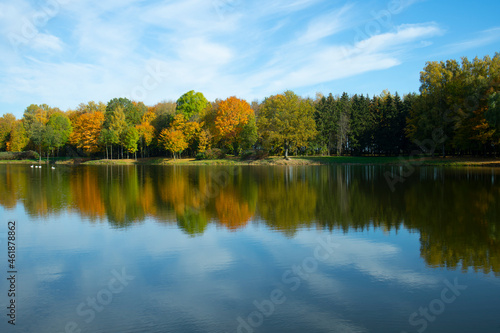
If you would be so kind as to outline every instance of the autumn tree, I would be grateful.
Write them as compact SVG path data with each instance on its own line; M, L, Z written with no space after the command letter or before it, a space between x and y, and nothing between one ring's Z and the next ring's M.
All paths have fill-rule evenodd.
M98 102L90 101L87 103L80 103L76 109L76 112L80 114L83 113L91 113L99 111L100 112L104 114L106 110L107 105L102 102Z
M183 114L177 114L174 118L173 123L172 121L171 128L174 130L178 130L183 134L184 138L188 145L189 146L185 148L190 148L191 151L194 152L199 144L199 136L201 132L201 128L200 124L196 121L187 121Z
M10 139L10 134L16 122L16 119L14 115L10 113L7 113L0 118L0 151L5 151L7 146L7 143Z
M94 153L99 151L100 141L99 139L104 120L104 114L99 111L91 113L85 113L78 116L75 120L73 124L73 131L70 137L70 142L78 148L83 149L87 153Z
M9 140L6 144L6 151L18 152L23 151L29 142L29 138L25 129L23 120L17 120L13 125L10 133Z
M155 113L151 110L144 114L142 118L141 124L136 125L136 129L139 135L139 140L141 144L141 152L143 158L144 156L145 149L150 146L154 138L155 132L155 128L151 124L157 117Z
M288 153L291 143L300 146L305 145L307 141L316 135L316 125L313 117L314 113L314 108L310 100L306 100L301 98L291 91L287 91L283 94L275 95L266 99L263 104L259 114L258 125L259 130L264 141L271 142L284 149L284 157L288 159Z
M454 150L459 153L472 153L485 152L493 146L495 131L488 120L489 108L489 95L499 91L500 73L500 54L498 53L492 58L487 56L482 59L476 58L471 61L465 57L459 62L455 60L450 60L439 62L428 62L420 77L421 85L420 89L421 95L410 111L407 131L410 139L415 142L431 138L433 133L440 132L443 139L440 143L444 157L446 151Z
M181 130L177 130L172 128L168 129L164 129L160 134L159 140L165 149L172 152L175 161L176 154L179 154L179 158L183 150L184 150L188 147L188 143L185 136Z
M233 149L235 144L239 143L245 125L249 123L250 119L253 115L253 111L250 105L245 100L239 99L233 96L228 98L225 100L218 103L214 123L214 140L224 146Z

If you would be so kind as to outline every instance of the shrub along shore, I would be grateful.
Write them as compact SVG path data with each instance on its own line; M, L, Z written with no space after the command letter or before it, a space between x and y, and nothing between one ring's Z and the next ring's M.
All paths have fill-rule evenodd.
M50 158L49 160L43 159L40 164L62 165L66 166L89 165L174 165L182 166L186 165L257 165L281 166L283 165L296 166L307 165L389 165L436 166L469 167L471 166L478 167L500 167L500 158L484 157L448 157L444 158L440 157L413 157L403 156L395 157L375 156L367 157L345 156L308 156L290 157L286 159L281 156L272 156L259 159L243 159L237 156L227 156L222 158L208 160L204 159L185 158L177 159L161 157L130 159L112 159L70 158ZM20 153L0 153L0 164L39 164L39 160L33 156L28 152Z

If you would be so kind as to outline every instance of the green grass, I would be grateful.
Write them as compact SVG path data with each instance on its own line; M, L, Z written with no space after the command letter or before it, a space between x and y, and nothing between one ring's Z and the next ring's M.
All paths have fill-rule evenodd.
M302 159L318 162L322 164L382 164L397 164L401 162L401 159L398 157L367 157L345 156L318 156L314 157L299 157ZM408 160L408 157L404 158Z

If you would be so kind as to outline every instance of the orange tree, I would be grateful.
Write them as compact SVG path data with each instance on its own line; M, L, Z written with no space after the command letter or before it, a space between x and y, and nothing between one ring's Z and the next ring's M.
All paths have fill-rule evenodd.
M226 99L218 103L215 116L214 127L214 140L224 146L234 148L234 144L241 142L241 135L245 127L253 116L253 111L250 105L245 100L239 99L233 96Z
M78 116L74 119L73 126L73 131L70 137L70 142L78 148L83 149L87 153L93 153L99 151L99 140L100 134L104 120L104 114L99 111L91 113L84 113Z

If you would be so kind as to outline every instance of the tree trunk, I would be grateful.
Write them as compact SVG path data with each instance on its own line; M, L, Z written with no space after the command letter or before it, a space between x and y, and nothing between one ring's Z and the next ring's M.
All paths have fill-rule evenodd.
M284 145L284 157L287 161L289 159L288 156L288 151L289 147L288 140L285 140Z

